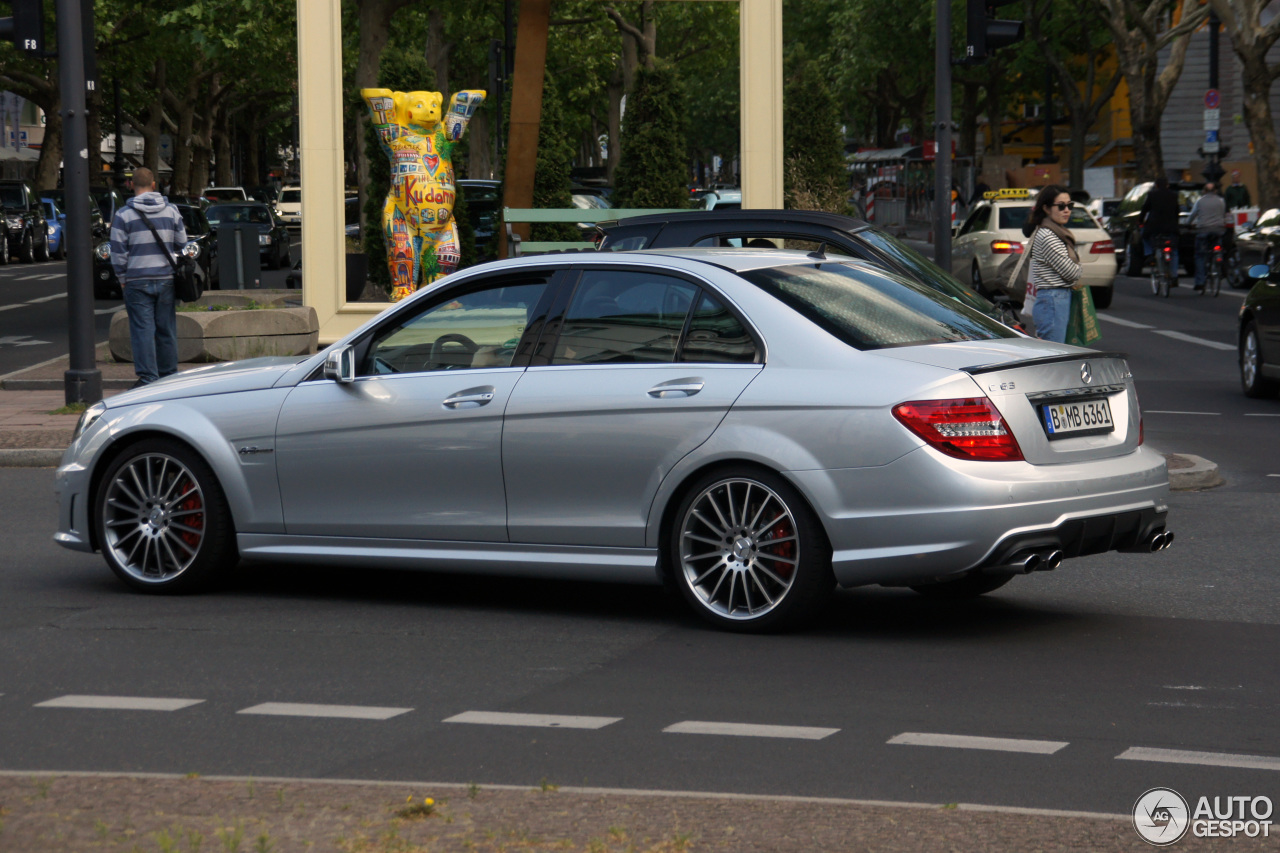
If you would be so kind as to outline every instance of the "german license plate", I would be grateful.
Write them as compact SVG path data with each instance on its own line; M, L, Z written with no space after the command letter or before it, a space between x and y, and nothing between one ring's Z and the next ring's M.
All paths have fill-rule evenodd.
M1112 432L1114 428L1109 402L1106 398L1093 399L1042 405L1041 409L1043 422L1049 439L1063 438L1081 434L1094 434Z

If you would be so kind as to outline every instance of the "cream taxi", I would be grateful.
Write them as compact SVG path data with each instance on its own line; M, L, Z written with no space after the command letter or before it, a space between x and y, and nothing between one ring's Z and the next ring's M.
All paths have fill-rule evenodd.
M1026 189L1003 189L985 193L983 200L976 204L955 231L952 244L952 273L961 280L969 281L977 292L989 296L1002 291L997 285L997 270L1010 256L1020 254L1028 241L1022 230L1032 211L1035 191ZM1082 281L1092 288L1092 294L1096 308L1110 307L1114 280L1117 272L1114 243L1095 217L1081 205L1075 205L1067 225L1075 237L1083 270ZM1015 302L1022 302L1024 293L1020 290L1005 294Z

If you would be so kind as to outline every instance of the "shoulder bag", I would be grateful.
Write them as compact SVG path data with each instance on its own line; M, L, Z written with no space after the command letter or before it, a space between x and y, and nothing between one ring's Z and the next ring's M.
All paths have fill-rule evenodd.
M134 208L152 233L157 244L161 246L174 272L174 279L175 297L182 302L195 302L202 296L203 287L196 275L195 264L193 260L183 255L179 255L177 260L161 238L153 225L145 214Z

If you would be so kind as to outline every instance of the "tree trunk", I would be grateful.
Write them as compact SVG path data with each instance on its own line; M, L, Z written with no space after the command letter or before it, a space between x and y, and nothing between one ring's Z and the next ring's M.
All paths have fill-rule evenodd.
M1258 185L1258 207L1264 210L1280 205L1280 148L1277 143L1274 120L1270 105L1270 97L1274 76L1267 66L1265 53L1247 57L1243 55L1243 115L1253 146Z
M428 27L425 53L425 57L434 74L436 90L447 95L449 91L450 59L453 44L445 40L445 18L443 5L434 5L428 11L427 23Z
M192 188L192 167L193 153L192 138L194 130L195 112L195 105L198 93L198 79L193 75L186 87L185 96L177 106L178 119L173 141L173 193L179 195L191 195L200 191L203 186Z
M382 53L390 37L390 22L395 12L409 3L409 0L360 0L358 12L359 31L357 60L353 84L357 95L362 88L377 88ZM359 107L355 137L357 176L358 205L362 230L364 225L364 209L369 178L368 153L366 149L367 108L362 103Z
M259 128L251 123L245 132L244 144L245 160L244 173L247 181L256 187L265 184L262 173L260 154L260 147L261 137Z
M86 122L89 182L91 186L98 186L104 179L103 168L104 164L102 153L102 97L99 89L95 89L92 93L86 93Z
M234 173L232 135L225 105L219 105L216 110L216 118L211 129L216 159L215 183L220 186L232 186L237 185Z
M54 100L48 108L41 106L46 116L46 124L38 162L35 169L34 185L37 190L49 190L57 187L61 161L63 157L63 123L60 111L60 100Z
M608 139L607 143L606 180L610 186L614 185L616 171L620 162L621 150L620 142L623 99L629 87L634 72L635 48L629 39L623 39L623 50L616 67L607 84L606 93L608 98L607 125Z
M480 109L473 115L468 131L469 144L468 177L475 179L492 179L494 174L492 135L488 110Z

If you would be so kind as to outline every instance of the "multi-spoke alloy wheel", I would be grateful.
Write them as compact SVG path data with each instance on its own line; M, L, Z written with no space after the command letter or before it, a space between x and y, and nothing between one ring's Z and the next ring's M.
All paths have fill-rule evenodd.
M110 566L123 581L136 588L151 591L186 591L205 581L235 553L225 499L212 474L202 460L179 445L158 440L137 445L112 464L98 489L97 540Z
M1264 378L1261 373L1261 356L1256 325L1251 321L1246 324L1241 341L1239 354L1242 390L1247 397L1266 397L1274 395L1277 389L1277 383L1273 380Z
M722 626L742 630L778 629L808 613L830 588L829 554L823 533L800 497L785 482L766 482L764 474L748 476L719 476L695 484L682 504L672 538L673 567L683 594L703 616Z

